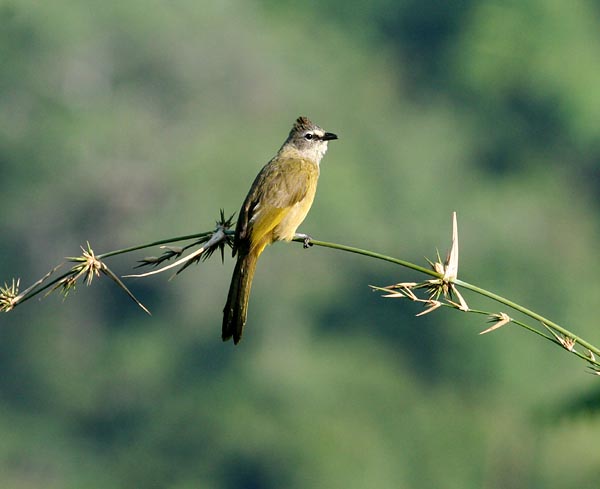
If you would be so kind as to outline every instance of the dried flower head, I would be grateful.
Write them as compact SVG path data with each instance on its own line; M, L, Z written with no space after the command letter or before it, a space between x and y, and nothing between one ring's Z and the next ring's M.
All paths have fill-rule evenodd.
M141 308L147 313L150 314L149 310L141 303L125 285L117 275L113 273L105 263L97 257L88 242L87 249L82 247L82 255L78 257L69 257L66 259L79 264L72 267L69 274L57 282L52 291L60 288L62 293L66 297L70 291L74 289L78 280L83 276L87 286L91 285L94 277L99 277L101 273L109 278L113 281Z
M205 233L198 239L194 242L184 247L161 246L161 248L167 250L159 257L148 257L141 260L136 268L149 265L157 266L163 262L182 255L185 250L194 246L202 245L200 248L168 265L150 272L139 274L133 274L125 275L126 278L141 278L160 273L181 266L175 275L180 273L192 264L209 258L216 250L220 250L222 260L224 260L224 250L225 246L233 247L233 237L229 231L233 224L233 215L226 219L224 215L224 211L221 208L220 214L220 218L216 223L216 227L214 231Z
M447 302L463 311L468 311L469 308L466 302L456 287L453 282L458 278L458 260L459 256L458 233L456 212L453 212L452 221L452 244L446 259L443 263L438 252L436 262L428 261L434 271L441 275L441 278L428 280L426 284L429 294L430 300L438 300L442 295ZM457 298L458 302L453 301L454 296Z
M12 310L18 302L20 298L19 291L20 279L13 279L10 285L5 283L3 287L0 287L0 312L8 312Z
M454 211L453 216L452 245L444 263L437 252L437 262L427 260L432 268L440 277L432 279L420 283L412 282L403 282L393 285L385 287L373 287L374 289L382 291L387 294L383 297L392 298L407 298L412 301L425 303L423 304L428 308L417 315L420 316L431 312L443 305L449 305L464 311L468 311L469 307L453 282L457 279L458 269L458 234L456 213ZM414 292L419 289L426 289L428 296L426 299L419 298ZM439 300L442 296L446 302L444 303ZM456 296L457 302L453 300Z
M576 342L574 338L557 333L551 328L546 324L542 322L543 326L552 334L558 343L564 347L567 351L573 352Z
M483 331L478 334L482 335L494 331L511 322L512 318L505 313L501 312L502 313L492 314L488 316L488 322L494 323L492 326Z

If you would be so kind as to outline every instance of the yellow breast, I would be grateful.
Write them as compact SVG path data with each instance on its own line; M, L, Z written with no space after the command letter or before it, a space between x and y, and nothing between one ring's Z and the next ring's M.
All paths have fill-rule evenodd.
M261 196L252 226L251 239L253 248L261 248L277 240L291 240L312 206L316 191L319 174L319 166L310 160L293 158L282 158L272 161L268 166L264 180L264 192Z

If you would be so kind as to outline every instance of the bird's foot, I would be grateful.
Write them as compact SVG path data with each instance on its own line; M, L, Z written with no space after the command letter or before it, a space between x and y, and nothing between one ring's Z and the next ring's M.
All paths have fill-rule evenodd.
M304 240L303 241L303 248L307 249L308 248L314 246L311 242L312 238L307 234L299 233L295 233L295 238Z

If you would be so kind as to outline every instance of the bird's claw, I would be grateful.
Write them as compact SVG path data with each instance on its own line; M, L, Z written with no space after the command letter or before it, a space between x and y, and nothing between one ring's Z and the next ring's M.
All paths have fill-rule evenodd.
M314 246L311 242L312 238L308 235L303 233L296 233L294 237L298 240L302 238L303 244L303 248L307 249L308 248Z

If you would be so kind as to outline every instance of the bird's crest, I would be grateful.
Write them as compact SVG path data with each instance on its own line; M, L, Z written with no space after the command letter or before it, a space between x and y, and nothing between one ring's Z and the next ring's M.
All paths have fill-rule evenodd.
M293 131L300 132L301 132L315 128L315 124L306 117L304 116L300 116L296 121L293 127Z

